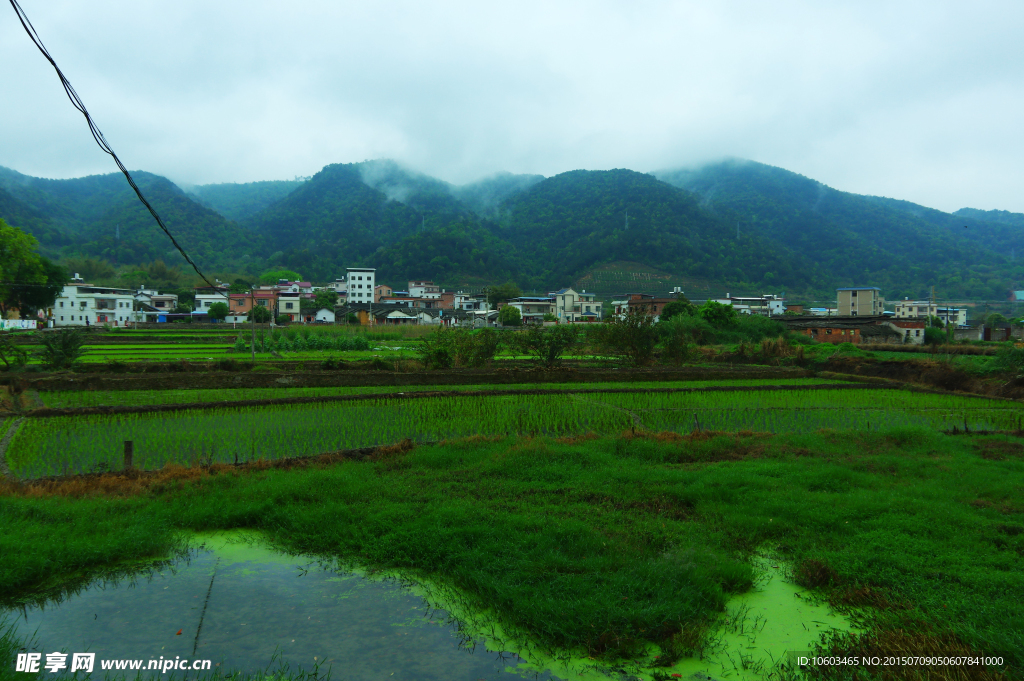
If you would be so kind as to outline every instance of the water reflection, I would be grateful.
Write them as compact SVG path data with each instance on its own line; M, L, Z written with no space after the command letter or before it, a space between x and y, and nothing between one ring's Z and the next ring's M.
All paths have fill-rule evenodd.
M102 581L47 607L27 606L16 614L18 635L27 638L35 634L32 649L45 653L55 651L96 653L98 672L101 660L140 659L145 667L150 659L211 659L213 671L261 671L272 665L287 664L293 670L330 669L332 679L351 681L377 679L467 680L528 678L546 680L560 677L528 670L517 655L489 650L483 642L465 638L444 611L432 610L421 598L393 580L380 581L322 567L306 559L284 555L250 542L209 539L186 559L153 570L148 577L122 582Z

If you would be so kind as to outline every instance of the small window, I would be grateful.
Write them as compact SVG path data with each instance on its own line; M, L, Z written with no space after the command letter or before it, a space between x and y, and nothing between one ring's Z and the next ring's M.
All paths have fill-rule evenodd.
M285 304L285 308L291 310L289 309L293 309L293 304L292 302L288 302Z

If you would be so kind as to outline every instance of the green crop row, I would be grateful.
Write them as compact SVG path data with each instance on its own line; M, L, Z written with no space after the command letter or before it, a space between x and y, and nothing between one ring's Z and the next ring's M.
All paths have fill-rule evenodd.
M479 435L613 433L635 428L686 433L696 428L729 431L812 432L820 429L855 430L916 426L942 430L965 425L972 429L1006 429L1018 427L1024 410L1016 403L957 396L921 394L890 390L824 390L811 392L788 391L606 394L602 395L515 395L476 397L449 396L416 400L384 398L357 402L194 410L163 414L132 414L58 417L24 420L8 451L9 466L19 475L28 477L95 470L118 466L124 441L133 441L137 467L153 469L170 462L186 464L198 461L238 461L311 455L328 451L379 445L407 438L422 442Z
M743 379L700 381L568 383L483 384L469 385L387 386L278 388L240 388L203 390L69 391L41 392L40 396L45 406L53 408L72 408L106 406L175 404L251 400L296 397L308 397L395 392L504 390L533 389L567 390L613 388L644 390L648 388L690 388L759 386L768 385L789 386L845 384L844 381L813 378L791 379Z

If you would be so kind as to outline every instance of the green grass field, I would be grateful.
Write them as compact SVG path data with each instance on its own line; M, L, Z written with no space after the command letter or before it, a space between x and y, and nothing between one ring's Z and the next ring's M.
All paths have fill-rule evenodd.
M1024 668L1024 448L1015 438L946 436L929 429L898 428L880 432L839 432L682 438L611 437L578 440L520 437L452 442L370 461L300 469L230 473L107 487L5 488L0 501L0 598L8 603L62 590L122 561L169 556L186 533L243 528L260 531L282 549L424 576L462 596L472 606L490 612L504 628L546 647L612 661L623 656L649 666L643 678L669 678L675 659L702 651L722 625L726 599L752 587L751 556L766 551L792 562L796 579L842 609L854 609L864 629L859 639L839 641L831 652L842 653L874 641L886 652L911 655L974 653L1003 657L1007 679L1019 679ZM898 667L885 678L998 678L957 674L956 668Z

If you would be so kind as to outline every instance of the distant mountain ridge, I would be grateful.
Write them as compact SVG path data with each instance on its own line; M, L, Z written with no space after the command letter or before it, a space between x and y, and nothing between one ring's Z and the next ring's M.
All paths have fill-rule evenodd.
M849 194L780 168L739 159L645 174L629 170L571 171L551 177L502 173L460 187L404 168L391 160L329 165L307 180L208 185L182 190L164 177L137 171L137 181L202 268L212 271L256 274L272 267L285 266L315 280L333 280L349 266L377 266L382 282L429 277L451 287L515 279L525 289L543 289L591 279L588 275L623 261L655 270L667 281L700 282L744 290L785 290L793 294L826 293L838 285L879 285L889 298L926 295L933 285L946 297L1002 298L1024 278L1024 263L1018 265L1017 252L1024 258L1024 214L966 209L951 214L895 199ZM145 263L160 258L179 265L171 246L118 173L59 181L34 178L0 167L0 217L36 235L52 256L90 255L121 263Z

